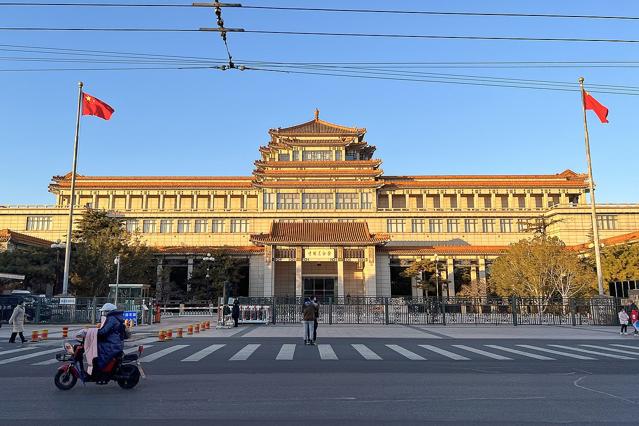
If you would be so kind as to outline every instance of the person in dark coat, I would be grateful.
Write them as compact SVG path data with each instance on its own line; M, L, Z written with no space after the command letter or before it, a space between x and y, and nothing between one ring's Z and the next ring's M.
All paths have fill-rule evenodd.
M319 303L317 297L314 296L312 300L315 310L315 314L313 330L313 340L312 338L313 343L315 343L317 338L317 333L319 314Z
M116 306L110 303L106 303L101 309L102 314L106 317L98 331L98 356L96 365L99 369L103 369L113 358L123 351L124 347L124 340L126 336L126 328L124 324L123 312L117 310Z
M240 314L240 310L239 301L237 298L234 301L232 309L232 316L234 323L234 327L238 327L238 322Z

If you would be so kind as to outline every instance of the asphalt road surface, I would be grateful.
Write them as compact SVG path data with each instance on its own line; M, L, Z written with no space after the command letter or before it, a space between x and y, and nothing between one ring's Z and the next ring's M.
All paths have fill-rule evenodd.
M416 424L471 423L534 424L639 424L639 338L604 340L581 340L379 339L324 339L316 346L304 346L300 339L238 338L188 338L159 343L146 338L143 365L148 377L132 390L122 390L116 385L78 384L72 391L58 391L52 383L57 365L53 360L57 348L53 342L44 345L18 346L0 342L0 423L23 424L202 424L202 420L215 420L215 424Z

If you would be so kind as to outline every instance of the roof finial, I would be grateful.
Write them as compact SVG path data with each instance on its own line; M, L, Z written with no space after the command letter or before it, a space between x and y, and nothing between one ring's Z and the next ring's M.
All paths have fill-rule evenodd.
M315 110L314 117L316 121L319 120L319 115L320 111L317 107Z

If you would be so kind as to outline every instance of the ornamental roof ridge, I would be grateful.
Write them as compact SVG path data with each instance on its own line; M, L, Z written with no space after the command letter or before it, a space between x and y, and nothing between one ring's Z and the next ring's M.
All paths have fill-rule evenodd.
M319 118L319 110L316 110L314 119L303 123L283 128L271 129L269 130L269 134L274 135L324 135L328 134L337 135L345 135L360 136L366 133L366 129L364 128L351 127L339 125L325 121Z
M267 245L277 244L298 245L316 244L321 245L372 245L385 244L389 239L387 234L370 234L367 222L325 222L321 223L301 222L272 222L268 233L251 234L250 241L256 244Z

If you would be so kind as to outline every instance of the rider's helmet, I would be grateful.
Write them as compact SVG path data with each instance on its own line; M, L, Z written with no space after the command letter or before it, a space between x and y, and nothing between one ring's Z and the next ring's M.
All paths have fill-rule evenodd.
M105 313L107 313L113 311L117 309L117 306L111 303L105 303L100 310L100 312Z

